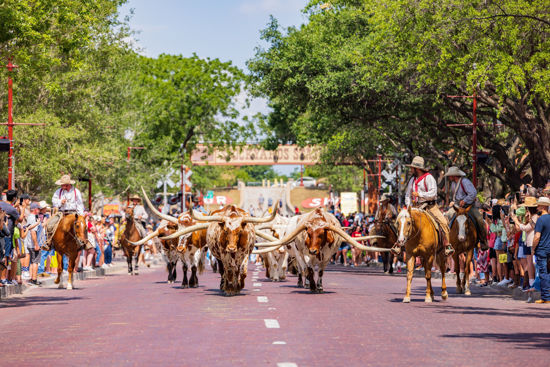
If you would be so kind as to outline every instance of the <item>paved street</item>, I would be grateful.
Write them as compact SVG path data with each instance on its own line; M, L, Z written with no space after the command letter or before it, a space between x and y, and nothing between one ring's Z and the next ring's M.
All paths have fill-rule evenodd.
M61 366L98 365L265 366L337 366L425 365L480 366L510 365L514 362L527 366L547 366L550 355L550 307L531 305L499 295L473 293L472 297L454 295L454 283L450 288L451 298L446 302L440 302L440 288L436 288L436 303L424 304L424 279L415 278L412 304L402 304L401 300L405 286L405 277L380 275L379 270L359 273L327 271L324 281L326 294L316 295L295 287L295 277L281 284L265 281L263 272L256 273L253 265L249 270L246 288L241 296L223 297L216 288L220 277L209 270L200 277L201 286L197 289L180 289L176 284L165 284L166 273L162 268L144 270L137 278L123 274L76 282L76 290L34 289L21 296L0 301L0 320L4 350L1 365L34 366L41 364Z

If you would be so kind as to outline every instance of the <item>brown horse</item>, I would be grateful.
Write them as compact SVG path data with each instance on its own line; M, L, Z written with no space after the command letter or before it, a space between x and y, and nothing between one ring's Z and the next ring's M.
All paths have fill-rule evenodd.
M478 238L477 229L472 219L468 214L471 207L461 208L455 206L456 215L451 225L450 232L450 241L455 250L453 257L455 265L456 281L456 290L457 294L463 293L467 295L471 295L469 278L470 274L470 264L472 260L474 249L478 244ZM460 275L460 259L459 254L466 253L466 258L464 270L464 275L462 281Z
M426 291L425 302L432 302L434 298L434 293L431 284L431 269L435 258L436 259L442 274L442 291L441 296L444 301L448 296L445 280L445 265L446 259L443 246L438 244L438 231L432 220L427 212L421 209L413 208L401 210L396 220L396 225L398 229L398 235L397 244L405 245L407 260L407 283L406 294L403 300L404 303L410 303L411 284L413 275L416 257L420 256L425 272L425 277L427 284Z
M83 249L88 241L87 236L87 226L84 216L76 214L66 214L60 221L54 234L52 240L57 256L58 274L54 284L59 284L59 288L63 288L62 274L63 270L63 255L68 256L68 282L67 289L73 289L73 273L79 252Z
M382 236L385 237L380 239L374 238L369 240L372 247L373 246L390 249L397 242L397 234L390 222L386 217L386 213L384 210L375 221L373 225L369 231L369 235L374 236ZM385 273L393 274L393 260L394 254L391 252L383 252L381 254L383 261L383 268Z
M139 265L138 267L139 256L142 250L142 245L134 245L129 242L139 242L142 238L138 230L134 221L133 207L129 207L125 209L126 226L123 233L119 240L121 245L123 249L124 254L127 258L128 268L128 273L134 275L139 275ZM134 258L135 265L136 266L132 267L132 258Z

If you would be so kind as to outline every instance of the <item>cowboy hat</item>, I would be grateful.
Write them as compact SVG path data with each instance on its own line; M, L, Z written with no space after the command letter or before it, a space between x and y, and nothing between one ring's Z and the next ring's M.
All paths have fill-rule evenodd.
M550 206L550 199L546 197L542 196L544 197L539 197L537 201L537 206Z
M497 205L501 206L506 205L506 202L504 198L501 198L500 200L499 198L496 204Z
M48 203L45 201L43 200L38 203L39 207L39 209L44 209L49 207Z
M386 193L385 193L381 196L380 201L380 202L387 201L389 201L391 199L389 195Z
M462 171L457 167L455 166L451 166L453 167L450 167L445 175L445 177L452 176L466 177L466 173Z
M129 200L137 200L141 201L142 200L141 197L135 194L133 196L132 194L129 198Z
M406 166L413 168L417 168L420 169L424 171L428 171L427 167L426 169L425 166L424 160L422 157L418 156L415 156L410 164Z
M56 185L64 185L68 184L72 185L76 183L75 182L74 180L71 180L70 175L63 175L60 179L55 182Z
M543 193L546 194L550 193L550 182L548 183L547 183L543 190Z
M524 203L519 206L521 207L537 207L537 198L532 196L529 196L525 197Z

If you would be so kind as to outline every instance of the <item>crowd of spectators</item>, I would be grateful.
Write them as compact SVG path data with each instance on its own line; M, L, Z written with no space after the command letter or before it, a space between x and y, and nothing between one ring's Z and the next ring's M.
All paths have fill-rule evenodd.
M547 212L550 201L550 184L545 190L537 190L527 188L515 194L499 199L486 199L482 205L478 199L476 203L482 211L488 235L487 241L489 248L484 251L479 248L475 249L471 264L464 264L465 258L464 254L460 256L460 269L462 273L465 266L470 266L471 282L482 287L495 285L521 289L526 292L542 289L542 299L550 301L550 279L548 275L550 264L550 216ZM381 262L380 253L367 253L352 247L343 241L333 261L346 266L367 266L372 263ZM367 215L360 212L347 215L342 214L337 208L332 207L328 210L333 212L343 226L352 237L366 236L374 220L374 215ZM406 253L394 258L393 268L399 273L405 266L403 258ZM447 262L447 269L437 269L435 265L433 269L453 274L455 268L453 260L449 255ZM533 297L529 296L527 302L534 302ZM420 262L416 262L418 269L422 269Z
M35 202L26 194L18 195L17 190L9 190L2 193L0 204L0 259L0 267L1 271L0 280L0 287L25 283L31 285L41 285L39 278L57 274L57 257L54 249L46 251L41 248L46 242L46 225L53 211L46 201ZM96 247L89 250L82 250L78 262L78 271L91 270L98 267L107 268L112 266L113 250L118 229L113 217L109 217L94 215L86 213L88 229L88 240ZM63 260L63 271L67 273L68 261L64 255Z

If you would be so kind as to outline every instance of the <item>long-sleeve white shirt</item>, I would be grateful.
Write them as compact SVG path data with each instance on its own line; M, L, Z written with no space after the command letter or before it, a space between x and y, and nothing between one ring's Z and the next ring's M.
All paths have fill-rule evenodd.
M84 207L81 193L77 188L73 186L69 191L64 190L61 188L57 189L52 198L52 205L62 211L76 211L77 214L82 215L84 214ZM61 203L64 198L66 200L64 204Z
M134 206L134 217L135 219L139 219L143 221L145 221L148 219L148 215L142 205L138 205Z
M423 203L428 201L432 201L437 199L437 183L433 175L429 174L419 181L418 186L418 190L415 189L415 182L416 178L413 176L409 181L406 192L405 201L405 206L410 206L411 202L412 192L417 191L418 193L418 203Z

